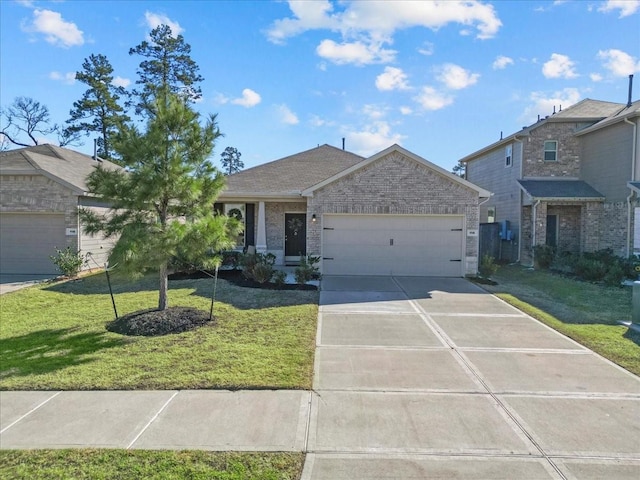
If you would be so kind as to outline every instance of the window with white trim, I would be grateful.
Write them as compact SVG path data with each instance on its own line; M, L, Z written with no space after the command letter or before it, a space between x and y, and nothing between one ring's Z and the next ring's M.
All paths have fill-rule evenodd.
M505 167L511 167L512 165L512 145L507 145L505 148Z
M557 156L558 142L554 140L548 140L544 142L544 161L557 161Z
M496 207L494 206L490 206L487 210L487 223L494 223L496 220Z

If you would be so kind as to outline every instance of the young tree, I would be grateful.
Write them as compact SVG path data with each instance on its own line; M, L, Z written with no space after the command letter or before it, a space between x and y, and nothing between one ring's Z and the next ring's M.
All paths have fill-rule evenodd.
M168 263L179 254L188 255L180 260L210 267L219 260L207 254L233 247L235 237L241 229L239 222L222 215L214 215L213 205L224 184L224 177L208 160L213 150L215 140L220 136L215 116L211 116L203 127L199 123L199 115L188 106L184 99L173 94L167 94L167 102L157 101L154 107L155 115L149 119L145 132L140 132L133 126L125 127L114 144L126 169L114 170L98 167L90 176L87 182L91 193L110 202L112 206L108 215L101 217L89 211L82 211L81 216L87 223L89 233L104 232L107 236L121 235L110 255L109 264L118 264L118 269L136 276L154 269L159 275L159 310L167 309Z
M139 77L136 83L141 86L139 90L134 90L133 95L137 96L136 114L144 113L153 114L154 100L165 94L176 94L189 101L193 102L201 98L202 93L198 83L203 81L203 77L198 73L199 67L190 56L191 48L184 40L183 36L179 35L174 38L170 27L166 25L160 25L151 31L149 41L145 40L137 46L129 50L130 55L136 54L146 58L140 64L137 72Z
M42 138L53 134L57 136L59 145L64 146L74 143L79 138L75 135L66 133L59 125L51 123L48 107L29 97L16 97L9 107L2 109L1 115L3 124L0 133L3 137L3 146L9 143L17 146L26 147L37 145L41 142Z
M85 84L89 87L78 101L73 103L73 108L70 112L70 117L67 121L68 126L66 131L71 134L82 134L89 135L91 131L98 133L99 137L97 143L99 156L114 161L113 149L111 140L121 126L130 120L123 108L118 101L127 95L123 87L113 85L113 68L105 55L92 55L82 63L82 70L76 73L76 80Z
M241 154L235 147L227 147L221 155L221 162L223 170L225 173L225 175L230 175L234 173L239 172L244 167L244 163L240 160Z

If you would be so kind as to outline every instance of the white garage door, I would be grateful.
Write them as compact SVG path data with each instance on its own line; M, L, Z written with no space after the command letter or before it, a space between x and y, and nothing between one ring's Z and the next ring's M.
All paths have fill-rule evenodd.
M49 257L55 253L55 247L62 249L66 248L65 226L64 215L52 214L14 214L2 213L0 217L0 274L54 274L58 272Z
M323 215L323 236L322 241L323 271L324 275L396 275L419 276L463 276L463 216L389 215Z

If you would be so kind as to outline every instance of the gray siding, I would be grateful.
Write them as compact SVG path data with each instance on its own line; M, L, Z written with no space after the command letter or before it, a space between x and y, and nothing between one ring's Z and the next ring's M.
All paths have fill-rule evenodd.
M522 142L512 142L512 149L513 158L511 167L505 167L505 152L506 144L475 159L467 164L466 177L469 181L492 192L493 196L481 206L480 215L480 223L487 223L487 214L489 207L495 207L496 213L496 221L508 220L512 231L516 236L515 241L503 245L503 257L513 260L517 259L517 248L519 241L521 191L517 182L521 175L522 161Z
M625 202L630 192L626 184L631 180L632 162L631 162L633 138L633 129L629 124L619 123L610 127L599 130L581 137L582 143L582 162L581 177L588 183L605 196L608 203Z

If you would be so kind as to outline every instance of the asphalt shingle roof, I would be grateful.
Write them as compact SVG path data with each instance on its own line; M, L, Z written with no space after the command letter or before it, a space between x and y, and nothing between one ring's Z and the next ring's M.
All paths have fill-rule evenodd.
M587 98L557 113L549 118L580 119L599 119L608 117L616 114L625 107L625 104L589 99Z
M325 144L309 150L277 160L236 173L227 177L227 185L223 195L244 194L281 194L286 195L299 193L363 161L364 157Z
M52 145L46 144L0 152L0 174L24 174L45 172L75 188L83 192L87 192L86 178L99 164L108 169L118 169L122 167L105 160L98 162L90 156L68 149Z
M604 199L603 195L585 182L580 180L517 180L523 189L533 198L581 199Z

